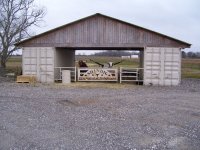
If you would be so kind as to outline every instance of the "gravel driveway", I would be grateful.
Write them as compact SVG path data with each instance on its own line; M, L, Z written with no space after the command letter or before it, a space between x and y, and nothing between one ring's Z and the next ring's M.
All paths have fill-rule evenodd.
M150 149L154 150L158 149L177 150L199 150L200 146L200 80L190 79L186 79L180 86L174 87L167 87L135 86L131 85L125 86L120 86L117 84L112 88L95 87L87 86L82 87L76 86L43 85L41 84L32 85L22 84L17 84L13 82L4 81L0 82L0 149L5 150L9 149L14 150L78 150L82 150L86 149L90 150L133 150Z

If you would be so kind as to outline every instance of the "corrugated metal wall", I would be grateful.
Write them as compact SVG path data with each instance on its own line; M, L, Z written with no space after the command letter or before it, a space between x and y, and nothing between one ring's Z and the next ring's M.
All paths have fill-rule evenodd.
M164 48L148 47L144 49L144 84L147 85L177 85L180 83L181 77L181 50L178 48ZM41 48L25 47L23 50L23 75L33 75L37 76L38 81L47 83L54 82L54 64L56 63L55 58L55 48L50 48L44 47L46 48Z
M54 48L46 47L41 48L39 47L27 47L23 48L23 75L33 75L37 76L37 80L40 82L45 82L47 83L54 82L54 56L55 50Z
M144 84L147 85L177 85L180 83L181 77L181 50L178 48L161 48L151 47L147 47L144 51Z

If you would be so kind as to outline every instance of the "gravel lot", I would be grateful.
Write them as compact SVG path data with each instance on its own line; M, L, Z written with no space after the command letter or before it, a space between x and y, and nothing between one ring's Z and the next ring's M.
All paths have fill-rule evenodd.
M99 150L131 150L150 149L154 150L158 149L181 150L199 150L200 146L200 80L191 79L183 80L181 86L173 87L167 87L135 86L130 85L126 86L121 86L117 84L110 88L109 86L105 88L101 87L88 86L80 87L80 84L71 86L49 85L35 84L37 85L19 84L0 78L0 149L3 150L11 149L16 150L65 150L63 149L72 150L86 149Z

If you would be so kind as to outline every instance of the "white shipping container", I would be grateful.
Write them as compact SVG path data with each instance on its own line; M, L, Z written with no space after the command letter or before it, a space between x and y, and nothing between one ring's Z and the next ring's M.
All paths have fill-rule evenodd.
M37 80L40 82L47 83L54 82L54 57L55 49L50 47L42 47L44 48L36 47L24 47L23 50L23 65L22 63L23 69L23 75L33 75L37 76Z
M144 85L177 85L179 84L181 79L181 52L180 48L161 48L147 47L144 51Z

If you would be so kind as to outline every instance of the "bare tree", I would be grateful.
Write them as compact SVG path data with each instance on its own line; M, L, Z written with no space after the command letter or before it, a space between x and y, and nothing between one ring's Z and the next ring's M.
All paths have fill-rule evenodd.
M11 56L13 52L17 50L17 48L13 45L16 43L23 39L24 39L30 36L30 35L29 31L30 27L35 25L38 26L45 14L45 9L34 4L34 0L0 0L0 55L1 67L5 68L6 67L6 63L9 57L10 56Z

